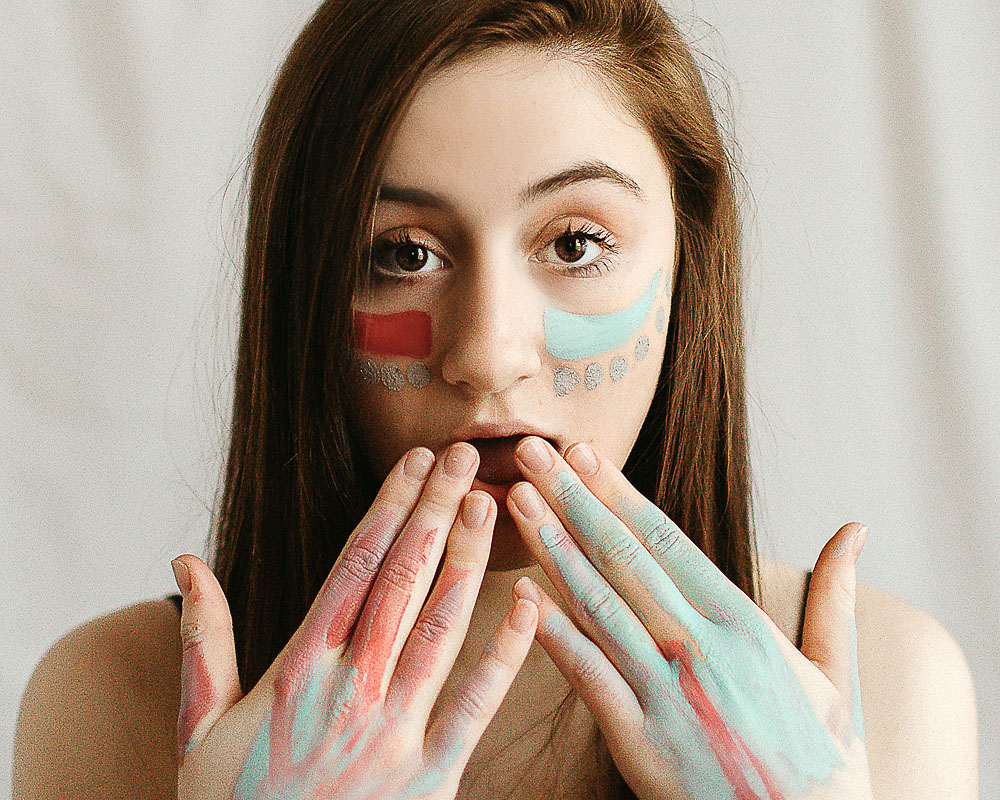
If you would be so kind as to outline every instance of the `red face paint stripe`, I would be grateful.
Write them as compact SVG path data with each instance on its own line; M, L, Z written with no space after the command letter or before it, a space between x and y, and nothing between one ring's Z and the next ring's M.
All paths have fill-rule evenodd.
M358 311L353 311L353 321L357 344L359 348L372 354L418 358L426 358L431 353L431 318L426 312L411 310L393 314L375 314Z

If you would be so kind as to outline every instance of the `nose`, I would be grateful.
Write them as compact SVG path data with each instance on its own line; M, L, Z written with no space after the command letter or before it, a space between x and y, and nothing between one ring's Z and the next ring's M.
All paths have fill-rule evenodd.
M493 268L468 270L467 278L454 286L448 314L446 345L442 363L442 373L444 380L470 394L500 394L537 375L541 367L539 344L543 334L537 292L529 276L514 269Z

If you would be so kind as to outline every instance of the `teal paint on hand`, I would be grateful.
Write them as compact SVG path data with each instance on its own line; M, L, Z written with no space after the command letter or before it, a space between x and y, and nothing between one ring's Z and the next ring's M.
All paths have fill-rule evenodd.
M657 272L649 286L638 300L625 309L607 314L589 315L571 313L547 306L543 314L546 348L548 353L558 358L569 360L586 358L619 348L639 329L649 314L662 273L662 267Z
M261 728L251 747L245 766L239 777L234 793L234 800L254 800L260 796L260 789L269 772L270 732L271 716L269 712L265 718Z
M459 738L452 738L448 745L436 764L428 768L408 785L400 798L414 798L428 796L437 790L447 781L449 774L453 774L455 766L465 747L464 742Z
M669 597L669 583L719 610L717 623L692 610L677 618L685 623L687 642L664 637L655 624L637 629L627 613L610 613L601 626L604 635L595 639L633 688L647 712L643 730L665 759L678 764L683 782L694 800L801 797L828 780L843 762L832 734L820 719L755 604L743 594L737 603L736 590L704 554L685 537L659 539L656 534L673 533L673 523L652 503L638 505L622 498L616 510L641 540L664 544L657 553L659 574L649 568L641 551L632 559L633 575L625 574L623 592L629 594L637 579L653 596ZM572 541L554 526L542 526L539 535L555 561L563 582L578 601L599 591L602 582L594 564L601 560L592 548L621 551L622 527L609 521L616 515L569 473L560 473L553 482L554 508L566 518ZM589 548L589 560L575 545L573 539ZM857 730L862 724L856 702L854 723ZM647 634L661 642L650 649ZM613 646L601 643L609 636Z

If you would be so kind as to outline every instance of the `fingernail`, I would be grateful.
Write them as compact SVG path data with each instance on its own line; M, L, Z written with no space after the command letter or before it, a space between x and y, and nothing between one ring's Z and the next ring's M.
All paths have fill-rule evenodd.
M515 582L513 588L515 596L529 600L533 602L540 607L541 602L541 598L535 586L527 576L523 576Z
M176 584L184 599L191 592L191 579L190 572L186 564L178 559L174 559L171 563L175 578Z
M410 478L414 480L421 481L426 478L434 464L434 457L432 453L424 447L420 447L412 450L408 453L404 462L404 473Z
M465 496L463 503L463 507L462 516L465 526L470 529L478 529L484 524L489 508L489 500L481 494L477 493L472 493Z
M537 490L531 484L523 483L516 486L511 493L516 506L525 517L529 519L541 519L544 515L544 508Z
M566 454L566 460L580 476L588 476L597 471L598 466L593 449L587 443L576 443Z
M519 598L515 604L511 620L511 627L516 630L524 632L530 629L533 621L533 608L537 608L528 600Z
M868 537L869 530L867 526L863 526L855 535L853 541L853 556L856 564Z
M457 443L448 448L445 464L445 471L447 475L453 478L460 478L466 476L475 462L477 454L474 448L470 445L462 443Z
M543 441L536 437L528 437L520 443L516 449L516 454L529 470L538 471L544 471L552 467L553 462L551 454Z

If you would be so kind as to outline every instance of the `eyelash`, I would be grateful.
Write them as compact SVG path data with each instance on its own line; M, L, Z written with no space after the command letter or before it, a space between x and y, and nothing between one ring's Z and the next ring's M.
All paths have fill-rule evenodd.
M566 229L547 244L551 244L562 237L580 236L603 246L606 252L595 260L583 265L568 265L561 271L575 277L591 277L610 272L616 267L615 258L620 249L616 239L611 233L588 222L576 225L568 223ZM372 261L373 255L377 258L396 247L406 246L417 246L432 250L430 246L420 241L414 240L409 229L403 229L389 235L376 243L369 249L368 257L372 272L376 280L386 280L398 283L411 284L425 279L425 274L411 274L384 272L375 267Z

